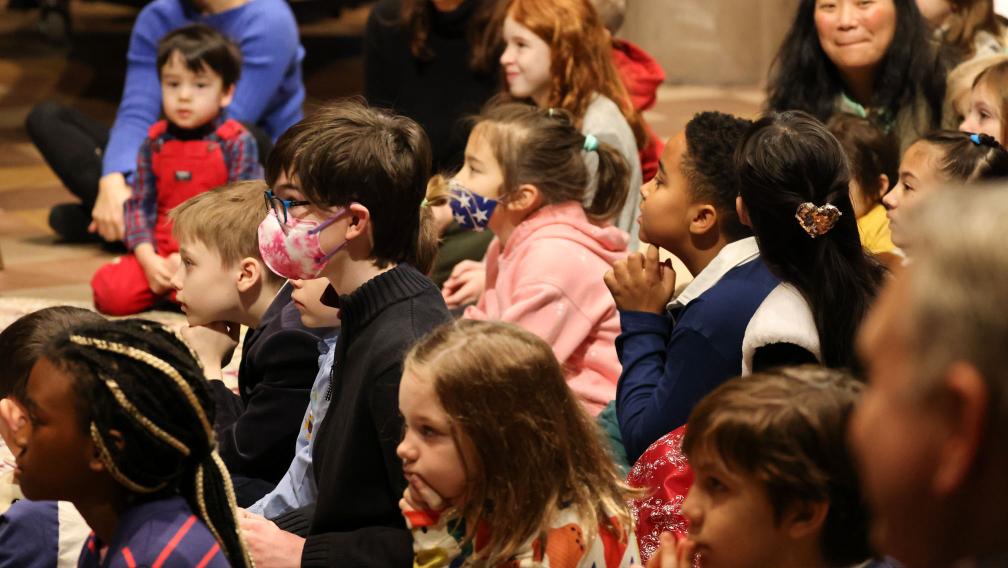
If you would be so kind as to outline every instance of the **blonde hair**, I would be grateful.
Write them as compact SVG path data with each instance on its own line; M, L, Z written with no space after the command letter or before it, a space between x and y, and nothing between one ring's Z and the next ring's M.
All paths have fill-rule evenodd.
M1008 356L1002 346L1008 344L1008 321L997 307L1008 304L1008 248L1004 247L1002 230L1008 223L1008 187L1000 184L988 187L972 187L959 191L939 191L908 212L905 228L908 240L913 245L913 263L907 268L909 285L907 319L909 334L908 350L910 360L915 361L918 393L927 396L945 371L956 362L967 362L982 375L990 392L990 431L999 436L1008 431ZM948 219L962 219L954 231L948 231Z
M948 18L948 23L943 41L965 57L971 57L975 52L974 39L977 33L984 31L988 32L996 37L1002 48L1005 44L1001 37L1004 32L1004 27L1000 22L994 8L994 2L990 0L951 0L954 9Z
M567 385L560 366L549 345L538 336L507 323L460 320L437 328L408 353L403 368L432 380L436 394L451 421L455 443L460 453L465 445L475 448L476 463L465 463L467 484L460 512L466 528L466 541L473 543L478 525L483 524L489 529L486 545L481 544L480 565L495 565L508 560L528 539L545 534L557 510L571 506L593 531L601 524L618 535L631 530L631 521L626 502L629 492L604 444L602 432L580 406ZM596 535L587 535L586 547Z
M1008 54L998 54L971 59L957 66L948 74L945 104L946 114L957 117L957 124L969 113L969 96L980 75L992 66L1003 63L1008 61Z
M267 212L263 193L269 188L261 179L236 182L216 188L193 197L174 208L169 215L173 222L173 234L180 243L197 241L219 254L223 265L232 265L247 257L263 262L258 245L258 228ZM268 282L275 283L285 279L265 268L265 277Z

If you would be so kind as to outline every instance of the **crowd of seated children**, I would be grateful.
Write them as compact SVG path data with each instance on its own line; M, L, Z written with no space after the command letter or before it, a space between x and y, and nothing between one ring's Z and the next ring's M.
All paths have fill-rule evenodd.
M1008 189L974 186L1008 176L1002 93L1007 64L993 60L975 73L960 131L940 130L946 63L981 56L1002 27L985 2L802 0L771 73L767 114L753 121L712 111L696 114L664 148L653 179L640 185L647 131L616 68L626 53L588 0L502 0L455 7L417 0L383 1L380 10L395 8L410 59L424 59L425 35L451 16L489 26L477 49L491 49L499 32L506 91L453 134L468 133L461 170L434 177L431 142L419 122L353 99L328 103L284 131L261 171L250 132L224 116L242 66L236 47L210 25L183 26L161 38L157 61L166 120L151 126L125 213L131 254L94 275L97 309L129 315L173 295L188 320L177 332L143 318L110 321L91 311L60 306L28 314L0 333L0 433L15 457L17 485L25 497L0 515L0 560L19 566L394 566L821 567L992 565L1007 563L1004 479L1008 467L1003 350L1008 328L999 312L1008 266L999 231L1008 217ZM431 279L441 232L450 224L494 234L484 262L459 263L441 289ZM245 326L236 392L221 379ZM677 256L695 278L681 290L659 247Z

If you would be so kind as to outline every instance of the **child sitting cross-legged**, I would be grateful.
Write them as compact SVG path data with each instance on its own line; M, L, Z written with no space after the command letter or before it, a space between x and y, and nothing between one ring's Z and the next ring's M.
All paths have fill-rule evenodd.
M260 181L244 181L212 190L188 200L171 212L175 234L179 241L182 263L171 281L190 325L181 333L199 355L217 404L216 430L221 455L234 477L239 506L249 506L279 484L295 456L295 446L318 366L318 337L327 331L306 328L292 299L292 287L267 268L257 246L257 229L266 208L264 198L265 184ZM249 328L244 338L238 372L238 395L222 381L221 362L236 346L241 325Z
M399 395L399 407L405 421L405 433L397 451L409 484L399 504L414 536L415 566L433 567L464 566L524 566L621 568L641 565L625 499L628 491L603 445L601 432L575 398L549 345L535 335L510 324L461 320L441 327L419 342L407 355Z
M777 568L833 568L887 564L874 562L868 542L868 516L845 440L847 422L863 386L847 373L811 366L785 368L735 379L724 384L697 405L688 422L682 448L697 476L681 508L689 523L689 535L677 543L667 532L656 554L647 563L648 568L686 568L691 566L743 568L769 566Z
M27 498L71 501L93 530L82 549L78 565L83 568L125 568L133 566L164 566L249 567L253 566L238 532L234 496L226 468L215 450L213 400L199 364L190 349L177 335L155 322L131 319L74 327L53 340L32 368L23 402L31 423L18 459L21 486Z
M173 237L168 212L186 199L226 183L263 177L255 137L237 121L226 119L226 107L230 104L241 69L241 52L231 40L209 26L194 24L170 32L159 42L157 60L165 119L152 125L137 157L137 171L132 193L124 205L125 243L131 253L101 267L93 277L91 283L96 310L111 315L130 315L149 309L164 298L175 299L169 281L179 262L178 245Z

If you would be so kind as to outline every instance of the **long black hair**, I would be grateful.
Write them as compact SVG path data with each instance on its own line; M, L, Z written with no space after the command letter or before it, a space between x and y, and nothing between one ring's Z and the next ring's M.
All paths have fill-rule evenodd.
M73 377L82 429L89 434L109 475L130 493L134 503L177 495L182 496L213 534L231 565L250 568L252 563L239 533L234 493L227 470L217 453L213 427L214 404L201 367L192 351L172 332L160 324L139 318L79 326L53 340L43 356Z
M896 11L896 24L893 39L877 71L873 101L861 101L864 105L893 118L903 106L913 106L917 96L922 94L930 113L930 128L937 127L941 119L945 87L945 66L930 38L931 34L914 0L893 0ZM790 30L784 40L771 68L768 87L768 110L782 111L791 110L805 111L824 122L833 113L836 97L847 89L839 72L822 48L814 22L816 0L801 0ZM885 117L876 112L868 115L878 126L884 126Z
M855 333L885 274L885 269L862 248L852 204L849 197L849 171L842 147L824 125L809 114L797 111L780 113L772 112L755 122L735 155L740 192L764 261L779 278L797 288L810 305L819 336L823 363L830 367L858 368L853 347ZM799 206L808 201L816 206L833 205L842 213L830 231L812 238L795 219Z

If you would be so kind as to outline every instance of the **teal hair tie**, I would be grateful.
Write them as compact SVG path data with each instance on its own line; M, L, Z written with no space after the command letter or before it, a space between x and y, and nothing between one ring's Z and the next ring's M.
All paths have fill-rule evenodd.
M589 134L585 136L584 143L583 147L585 151L592 152L596 151L598 148L598 139L593 135Z
M969 137L972 142L976 145L980 145L981 143L980 135L978 134L971 134Z

